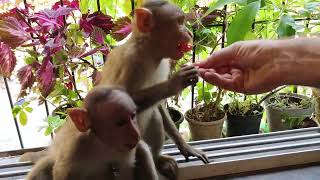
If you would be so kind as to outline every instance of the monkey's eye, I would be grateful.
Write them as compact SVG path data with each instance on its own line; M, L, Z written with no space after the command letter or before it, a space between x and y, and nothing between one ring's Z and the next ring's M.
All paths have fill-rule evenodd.
M133 119L134 121L134 119L136 116L136 112L133 112L130 117L132 121Z
M126 120L128 119L119 119L116 123L116 125L120 127L125 125L125 123L126 125L128 121Z
M182 25L183 23L184 25L185 17L183 16L179 17L177 20L178 24Z

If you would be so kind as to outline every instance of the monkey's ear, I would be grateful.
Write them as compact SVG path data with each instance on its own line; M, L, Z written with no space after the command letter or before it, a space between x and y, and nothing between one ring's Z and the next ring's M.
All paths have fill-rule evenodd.
M153 18L152 13L151 11L145 8L138 8L134 10L135 14L136 15L134 15L136 19L137 27L140 32L145 33L150 32L154 26L154 22Z
M68 108L67 111L68 114L78 130L81 132L86 132L90 127L89 120L87 114L87 110L83 108Z

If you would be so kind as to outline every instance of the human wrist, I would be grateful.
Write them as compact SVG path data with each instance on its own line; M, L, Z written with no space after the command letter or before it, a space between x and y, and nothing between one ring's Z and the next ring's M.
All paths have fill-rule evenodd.
M274 49L274 61L277 66L277 70L280 77L280 81L284 84L289 85L298 85L315 86L319 87L320 75L320 70L319 72L320 64L320 39L302 38L297 39L283 40L274 40L276 41Z

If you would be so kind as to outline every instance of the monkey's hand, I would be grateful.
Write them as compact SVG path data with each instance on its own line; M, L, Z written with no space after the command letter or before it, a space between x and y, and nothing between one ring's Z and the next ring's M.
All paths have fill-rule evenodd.
M183 66L180 70L180 71L176 73L168 80L169 84L169 92L170 90L172 94L176 94L180 92L185 88L191 85L195 85L198 81L198 71L194 66L190 65L191 66Z
M198 150L189 145L190 144L185 143L182 145L178 146L179 149L182 155L185 157L186 161L189 161L189 157L192 156L197 157L205 163L205 164L210 163L208 158L204 152L200 150Z
M159 172L170 180L175 180L177 179L178 167L177 162L172 157L163 155L159 155L159 156L155 158L155 163L157 168Z

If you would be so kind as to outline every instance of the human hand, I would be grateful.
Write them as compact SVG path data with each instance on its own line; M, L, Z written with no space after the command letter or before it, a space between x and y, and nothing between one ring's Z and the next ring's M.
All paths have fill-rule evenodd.
M267 92L283 84L283 78L280 73L281 71L278 64L275 60L276 46L275 47L276 42L273 40L255 40L253 41L244 41L235 43L228 47L214 53L205 61L193 65L199 68L198 69L200 76L206 81L220 87L225 88L223 89L249 94L254 94Z

